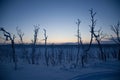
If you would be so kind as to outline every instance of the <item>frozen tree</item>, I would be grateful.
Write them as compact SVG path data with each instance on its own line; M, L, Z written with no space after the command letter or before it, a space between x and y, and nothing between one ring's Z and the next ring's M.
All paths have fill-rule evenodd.
M0 28L0 31L3 31L4 36L6 37L6 41L10 40L11 42L13 54L12 55L13 61L15 65L15 68L13 69L17 70L17 58L15 52L15 42L14 44L15 35L11 35L11 33L10 33L3 28Z
M77 31L77 39L78 47L77 56L76 63L78 66L79 61L80 51L80 35L79 28L81 21L78 19L76 23L78 28Z
M87 54L88 50L85 50L82 40L81 34L80 33L79 26L81 22L78 18L78 22L76 22L77 26L78 26L77 33L78 45L77 57L76 64L78 64L79 60L79 55L81 58L81 62L83 68L84 66L85 59L87 62ZM82 49L82 52L80 56L80 53L80 45Z
M16 29L16 30L20 40L21 45L22 43L23 49L22 47L23 51L23 58L24 56L30 65L30 60L27 53L28 53L24 45L24 43L23 38L24 34L21 30L21 28L20 30L17 26Z
M35 64L35 50L37 39L39 29L39 25L34 25L34 39L32 41L32 57L31 55L32 60L32 64Z
M114 38L112 34L111 37L112 35L112 39L119 47L118 60L120 60L120 22L118 21L119 22L115 25L113 25L112 24L111 29L115 34L115 36Z
M16 30L19 37L20 39L20 41L23 45L23 38L24 34L21 30L21 28L20 30L17 26L16 29Z
M115 25L111 25L111 30L115 33L115 37L114 38L112 34L111 37L112 35L112 40L117 44L120 46L120 22L118 21L119 22Z
M101 39L105 37L102 33L101 29L97 31L95 31L96 22L95 18L96 12L93 12L93 9L88 10L90 11L91 21L91 25L90 26L91 32L90 30L91 34L91 38L89 48L86 50L89 50L91 46L93 39L94 37L96 41L97 41L101 55L101 59L104 60L106 60L105 54L103 52L101 43Z
M46 29L43 29L44 33L44 37L45 45L45 58L46 64L48 67L49 63L48 65L49 61L49 57L47 51L47 39L48 37L46 33Z

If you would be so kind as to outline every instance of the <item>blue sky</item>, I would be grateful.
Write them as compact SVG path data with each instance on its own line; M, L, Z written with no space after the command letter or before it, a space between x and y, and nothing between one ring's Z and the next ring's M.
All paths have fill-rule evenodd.
M109 34L113 34L110 29L110 25L116 24L116 23L120 18L120 4L119 0L0 0L0 27L3 27L10 32L16 35L16 42L18 42L19 37L17 36L16 27L19 26L19 27L24 33L25 34L24 37L23 36L25 42L31 42L31 41L33 38L33 29L34 29L33 25L39 24L40 26L40 28L38 36L38 42L43 42L42 39L44 38L43 34L43 28L45 28L47 30L48 40L49 43L55 43L72 42L76 42L77 40L75 36L76 34L77 27L76 22L78 18L82 21L81 25L80 26L80 31L84 42L89 42L90 36L90 27L89 29L90 22L90 18L89 9L93 8L97 13L96 17L97 21L96 29L102 28L103 32ZM0 36L2 36L3 37L1 32L0 31ZM4 42L2 41L4 40L0 39L1 42Z

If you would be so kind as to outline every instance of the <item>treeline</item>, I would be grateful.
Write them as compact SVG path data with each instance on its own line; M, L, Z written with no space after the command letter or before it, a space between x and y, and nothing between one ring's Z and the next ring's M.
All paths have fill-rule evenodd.
M63 48L76 47L76 49L78 45L75 43L71 44L47 44L48 49L49 48L53 46L57 48L61 48L59 47ZM22 48L24 45L27 49L28 48L32 46L32 44L27 43L29 44L15 44L15 47L18 48ZM114 47L118 47L116 48L120 47L114 43L110 44L111 43L107 44L101 44L102 47L107 47L105 48ZM11 47L11 44L0 44L0 47ZM42 48L46 45L42 44L37 44L35 47L37 48L42 47ZM98 44L92 44L91 47L98 47ZM83 44L84 47L88 47L90 45L88 44ZM81 48L81 45L80 46Z

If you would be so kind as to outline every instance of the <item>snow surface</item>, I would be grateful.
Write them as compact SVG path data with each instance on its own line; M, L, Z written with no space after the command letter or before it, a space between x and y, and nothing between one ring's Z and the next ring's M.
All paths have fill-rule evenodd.
M13 63L1 63L0 66L0 80L120 80L120 62L116 60L110 60L106 62L101 62L89 65L83 68L81 67L75 69L71 69L67 67L59 66L51 66L47 67L47 66L41 64L37 65L27 64L22 64L22 63L18 65L18 70L16 71L15 72Z
M75 68L71 65L74 64L75 64L76 60L77 47L70 46L66 47L54 47L54 51L53 48L49 46L48 51L49 55L51 56L52 52L52 49L54 52L54 58L57 64L56 63L54 67L50 62L48 68L45 63L44 50L45 50L44 47L36 48L36 53L34 54L38 57L39 57L38 64L36 62L33 66L33 64L28 64L27 60L22 59L23 53L21 48L16 48L16 53L18 61L18 68L15 72L14 67L14 63L11 61L10 63L11 58L10 57L12 52L10 48L8 46L4 47L1 46L0 49L0 80L120 80L120 61L113 57L114 56L113 54L117 53L117 47L104 47L104 52L107 54L109 54L109 57L106 62L102 61L100 61L98 56L99 52L98 48L96 47L92 47L89 52L88 54L91 55L88 57L88 61L89 62L85 63L85 67L83 67L82 68L81 63ZM62 64L58 63L58 57L61 52L62 52L63 56L62 57ZM26 48L29 57L30 57L32 50L31 48ZM72 62L71 60L69 64L69 59L71 55L73 57ZM80 53L82 53L82 49L80 49ZM39 56L38 55L39 53Z

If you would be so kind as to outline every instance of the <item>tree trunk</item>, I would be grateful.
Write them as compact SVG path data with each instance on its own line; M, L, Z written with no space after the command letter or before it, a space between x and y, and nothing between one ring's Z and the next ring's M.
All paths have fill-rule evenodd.
M12 54L14 65L15 63L15 68L13 69L17 70L17 60L15 52L14 41L14 40L11 41L12 45L13 55Z
M32 64L35 64L35 45L33 45L32 52Z

